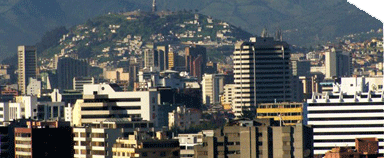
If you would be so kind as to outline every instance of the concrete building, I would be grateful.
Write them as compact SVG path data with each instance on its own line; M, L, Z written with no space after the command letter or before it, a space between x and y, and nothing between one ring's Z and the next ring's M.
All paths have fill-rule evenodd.
M173 49L169 49L168 56L168 69L173 70L178 66L178 64L176 60L177 60L177 53L172 50Z
M339 77L349 77L351 76L353 72L352 59L351 54L348 52L342 52L342 50L333 48L331 51L325 53L325 76L326 78Z
M27 86L29 83L29 79L32 78L36 79L37 77L38 72L37 59L37 51L36 47L32 46L18 46L18 82L19 90L23 96L24 94L25 96Z
M303 103L285 102L283 103L267 103L259 104L257 108L257 115L256 113L257 118L262 119L267 119L272 118L275 120L273 121L278 121L283 125L295 125L299 123L302 123L304 110L304 105Z
M209 137L213 136L213 130L203 130L203 131L193 134L178 134L178 137L173 138L176 139L178 139L180 146L180 158L190 158L195 157L194 146L202 144L203 140L204 137L211 136Z
M29 83L26 90L26 95L41 97L41 81L36 80L38 79L30 78L29 81Z
M70 57L66 57L58 59L56 74L57 74L57 78L58 84L57 83L58 89L63 90L68 89L66 90L73 89L73 78L76 77L85 77L89 75L89 64L87 60L81 59L76 59Z
M94 84L90 85L84 85L83 95L83 99L77 101L74 107L73 112L73 124L79 126L83 124L90 124L88 123L103 121L109 118L123 118L142 119L154 123L158 128L158 119L157 115L158 111L159 100L157 91L140 91L134 92L130 91L126 92L122 92L119 87L113 84Z
M379 141L380 148L379 153L384 154L384 97L383 92L372 91L364 92L357 92L352 94L341 91L338 93L314 94L311 99L307 99L307 124L312 126L314 130L314 155L324 155L329 150L334 147L354 147L356 138L376 137Z
M242 108L255 107L260 103L272 103L276 100L278 102L288 102L292 100L291 83L290 54L289 46L286 42L274 40L272 37L253 37L247 42L240 42L235 45L235 50L233 54L234 70L234 83L238 85L236 88L233 106L233 111L237 117L241 116Z
M264 120L246 121L243 123L237 123L237 125L231 125L218 129L214 130L214 137L207 137L203 138L203 144L195 146L195 157L202 158L227 157L236 157L240 158L244 157L251 158L272 158L295 157L312 157L311 150L312 152L312 139L308 136L312 135L312 129L301 124L297 124L296 126L274 126L273 120L265 119Z
M135 134L131 135L127 138L118 138L115 144L112 149L113 154L113 158L137 157L161 157L180 158L179 154L180 150L179 143L177 139L168 139L164 136L157 132L157 134L152 136L145 133L146 132L142 133L135 131Z
M295 76L308 76L312 75L310 73L311 61L305 60L292 60L291 63L292 71L292 75Z
M65 120L65 103L63 102L38 102L37 105L37 119L40 120Z
M201 116L201 112L199 110L195 109L187 108L184 106L180 107L178 107L176 108L178 109L174 110L168 114L168 121L169 129L175 128L175 127L181 130L185 130L192 126L199 125L200 123Z
M121 81L129 81L130 74L128 73L130 72L125 72L124 68L122 68L108 69L104 68L103 73L103 75L104 79L108 80L112 83L115 83Z
M61 157L73 157L73 147L72 128L66 126L62 126L58 123L55 122L51 123L43 123L45 122L34 125L28 125L31 127L23 128L15 128L15 150L14 148L16 158L23 157L57 157L61 154Z
M232 107L233 103L234 96L236 84L226 84L224 87L223 98L222 105L226 105L230 106L230 108Z
M82 92L83 90L83 85L86 84L94 84L95 82L95 81L94 77L74 77L73 80L73 90L77 90Z
M216 104L220 102L219 93L220 95L220 87L219 78L217 75L213 74L204 74L203 77L203 79L201 83L202 84L203 100L203 104L209 105L212 104Z
M147 48L143 50L144 67L142 68L149 68L147 69L154 68L158 67L158 53L155 49L155 48L154 44L147 44L146 47Z
M169 69L168 54L168 47L166 46L157 46L156 48L158 55L158 66L160 71L163 71Z
M15 102L12 102L8 103L9 117L9 121L25 118L37 119L37 97L35 96L18 96L16 97L15 98Z

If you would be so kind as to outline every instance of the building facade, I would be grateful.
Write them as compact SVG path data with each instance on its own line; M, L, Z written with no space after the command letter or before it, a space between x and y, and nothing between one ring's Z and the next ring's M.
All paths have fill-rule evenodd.
M199 110L195 109L187 108L184 106L180 107L178 107L176 108L178 109L174 110L168 114L168 121L169 129L171 129L175 127L180 129L181 130L185 130L190 128L191 126L200 125L201 114Z
M18 82L19 90L23 96L24 94L25 96L27 86L29 83L29 79L32 78L36 79L37 77L38 72L37 59L37 48L33 46L18 46Z
M241 42L236 44L233 58L234 66L234 83L238 85L236 88L233 106L233 111L238 118L242 112L242 108L246 108L251 106L255 107L260 103L287 102L291 101L292 96L291 93L291 80L290 57L290 53L289 46L286 42L274 40L272 37L252 37L249 42Z
M294 125L300 123L302 123L303 118L304 108L303 103L286 102L284 103L269 103L259 104L257 108L257 118L262 119L268 118L272 118L275 120L273 121L278 121L283 125Z

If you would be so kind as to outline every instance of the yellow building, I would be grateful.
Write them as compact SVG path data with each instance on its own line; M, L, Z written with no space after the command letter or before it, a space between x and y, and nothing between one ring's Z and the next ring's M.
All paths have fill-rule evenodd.
M303 103L294 103L285 102L281 103L271 103L259 104L257 108L257 118L272 118L276 121L281 121L283 126L284 125L294 125L298 123L301 123L303 119Z
M118 138L112 149L113 154L113 158L141 157L153 157L176 158L180 158L179 154L180 148L178 139L162 139L165 137L159 132L154 136L149 135L145 133L140 133L135 131L135 135L131 135L127 138Z

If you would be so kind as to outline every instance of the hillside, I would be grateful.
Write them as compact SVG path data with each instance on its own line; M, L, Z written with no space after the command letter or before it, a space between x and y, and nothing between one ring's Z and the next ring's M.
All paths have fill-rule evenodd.
M268 28L272 34L277 27L281 28L284 32L284 37L289 43L297 45L307 45L321 41L334 39L336 37L370 30L382 28L382 23L344 0L315 1L311 0L233 0L201 0L197 1L191 0L157 0L158 10L170 10L174 11L187 10L196 10L200 13L211 16L216 19L220 19L239 27L253 34L260 34L263 27ZM65 26L68 28L77 24L81 23L90 18L110 12L120 12L138 10L150 11L152 0L145 1L129 0L113 0L109 1L97 0L69 0L65 1L59 0L44 1L40 0L7 0L0 2L0 55L4 56L8 56L16 52L16 46L20 44L35 44L45 32L59 26Z
M99 65L107 61L116 62L142 52L151 41L157 45L171 45L178 46L182 44L199 44L209 46L232 46L236 41L249 39L252 35L222 20L214 19L204 15L192 12L161 12L154 14L143 12L135 11L119 14L109 14L90 19L84 23L71 28L66 33L64 29L59 29L51 33L47 33L48 36L58 37L62 37L57 39L58 43L39 53L39 56L42 62L41 64L50 68L50 62L55 54L62 56L68 55L71 56L75 55L81 58L89 58L96 61L95 63ZM59 36L58 31L65 33ZM47 41L45 38L41 41Z

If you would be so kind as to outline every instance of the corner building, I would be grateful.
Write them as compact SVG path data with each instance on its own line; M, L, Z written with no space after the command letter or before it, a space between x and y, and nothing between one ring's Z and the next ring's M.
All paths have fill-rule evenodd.
M234 97L233 110L236 117L241 116L242 108L251 106L255 107L261 103L286 102L292 101L291 88L290 52L288 44L283 41L275 40L271 37L253 37L247 42L240 42L235 45L235 50L233 54L234 70L234 82L236 85Z

